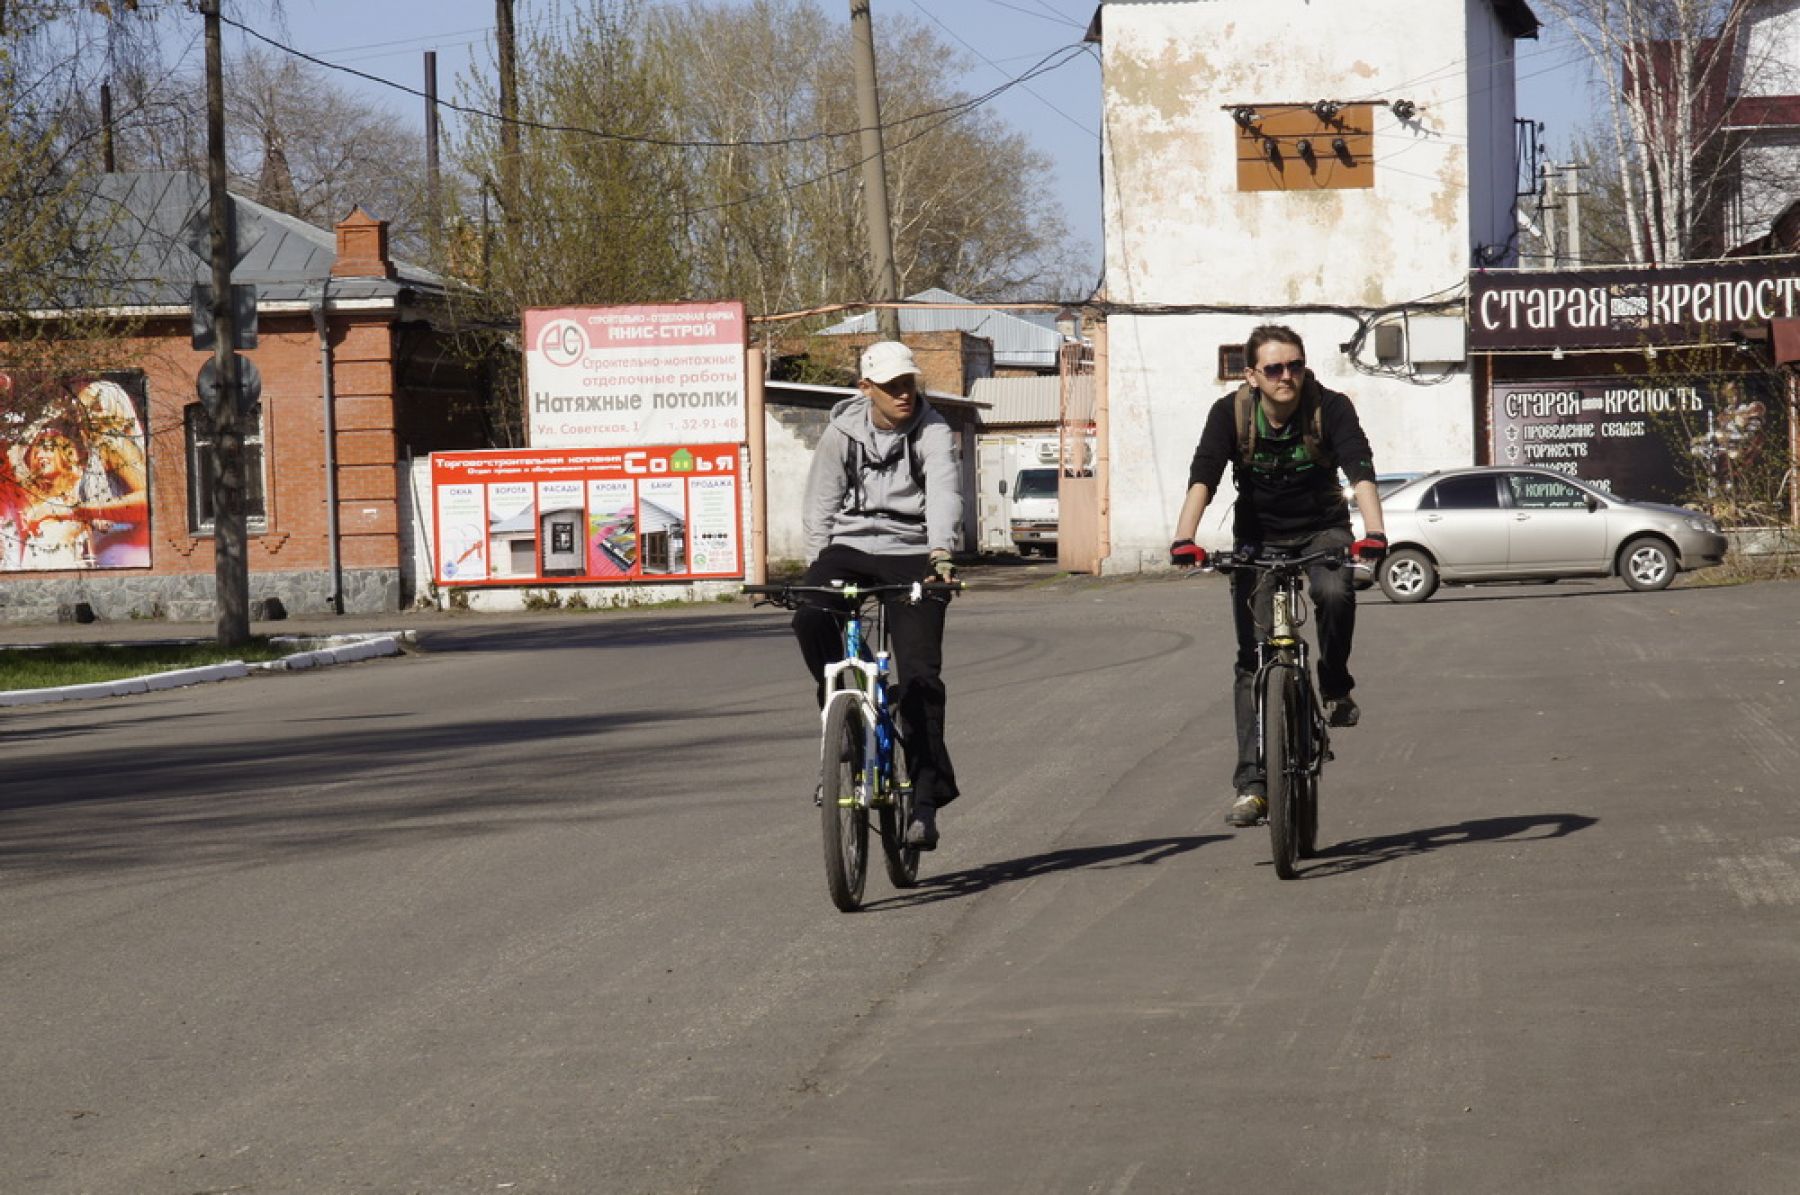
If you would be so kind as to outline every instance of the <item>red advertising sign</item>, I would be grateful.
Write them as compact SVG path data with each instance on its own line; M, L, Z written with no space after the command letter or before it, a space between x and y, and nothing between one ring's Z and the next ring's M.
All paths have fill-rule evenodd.
M447 585L619 583L742 577L740 445L704 444L605 449L535 449L434 453L431 458L437 581Z

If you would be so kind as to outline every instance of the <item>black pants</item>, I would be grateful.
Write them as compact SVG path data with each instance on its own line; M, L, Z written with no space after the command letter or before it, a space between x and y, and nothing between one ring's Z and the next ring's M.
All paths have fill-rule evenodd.
M1235 791L1266 795L1266 781L1258 762L1255 680L1259 643L1268 632L1272 616L1272 594L1267 574L1245 570L1232 574L1231 583L1237 646L1234 668L1234 703L1238 753L1233 778ZM1349 567L1331 569L1317 563L1308 569L1308 589L1315 612L1318 638L1317 669L1320 699L1348 696L1355 684L1348 668L1355 628L1356 606ZM1329 547L1348 548L1353 540L1348 528L1333 528L1300 540L1266 546L1286 548L1298 556Z
M897 680L893 695L917 806L941 808L960 794L944 739L946 692L941 677L943 635L948 598L930 596L917 604L895 599L884 603ZM899 556L874 555L841 545L829 545L808 569L801 584L820 585L839 580L866 585L905 584L924 579L931 571L927 554ZM815 681L820 706L824 706L824 667L843 658L841 606L806 606L797 611L792 624L807 666Z

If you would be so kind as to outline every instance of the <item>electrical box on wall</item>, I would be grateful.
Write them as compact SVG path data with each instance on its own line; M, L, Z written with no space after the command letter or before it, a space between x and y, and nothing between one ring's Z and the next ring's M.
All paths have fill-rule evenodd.
M1467 359L1465 323L1461 318L1444 316L1416 316L1408 320L1407 335L1410 347L1410 361L1415 364L1436 364L1461 363Z
M1404 359L1405 351L1404 329L1397 322L1375 326L1373 340L1374 354L1377 361L1384 364L1398 363Z

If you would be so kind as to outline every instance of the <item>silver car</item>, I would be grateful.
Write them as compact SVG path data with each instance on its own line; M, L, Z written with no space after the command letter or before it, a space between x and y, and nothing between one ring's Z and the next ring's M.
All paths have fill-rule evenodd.
M1441 582L1450 584L1617 575L1633 590L1654 591L1667 587L1677 572L1717 565L1723 561L1728 542L1711 517L1680 507L1624 500L1589 483L1550 470L1495 466L1447 470L1420 477L1382 496L1389 551L1376 570L1376 580L1392 602L1413 603L1429 599Z

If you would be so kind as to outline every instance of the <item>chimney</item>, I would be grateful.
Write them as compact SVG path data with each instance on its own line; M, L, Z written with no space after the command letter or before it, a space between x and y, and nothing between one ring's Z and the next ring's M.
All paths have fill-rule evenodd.
M332 277L379 278L394 278L397 271L388 254L388 224L367 214L358 206L336 227L337 253L330 272Z

